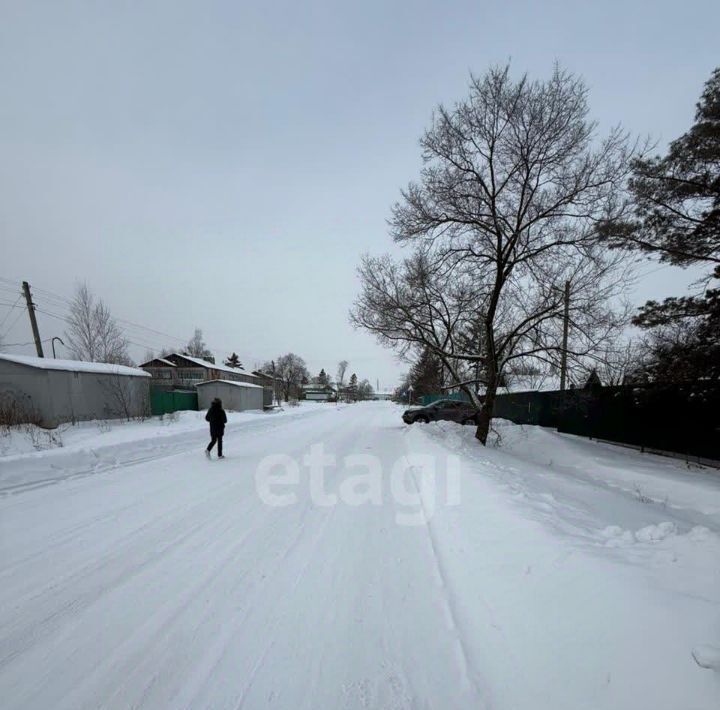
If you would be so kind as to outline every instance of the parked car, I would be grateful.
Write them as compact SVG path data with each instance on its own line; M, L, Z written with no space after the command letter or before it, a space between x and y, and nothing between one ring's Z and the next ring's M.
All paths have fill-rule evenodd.
M406 424L412 424L418 422L426 423L441 420L454 421L463 424L476 424L479 412L471 403L463 401L451 400L439 400L431 404L423 407L409 409L404 412L402 416L403 420Z

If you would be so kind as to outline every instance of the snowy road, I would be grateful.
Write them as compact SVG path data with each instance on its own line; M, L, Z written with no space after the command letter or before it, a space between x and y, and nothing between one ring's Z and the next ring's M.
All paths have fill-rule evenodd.
M712 653L720 631L717 530L682 524L685 519L603 487L600 512L579 504L576 480L565 502L557 480L543 493L542 480L508 482L497 475L504 465L501 452L473 455L431 427L403 427L393 404L379 403L318 411L230 431L226 439L227 461L207 461L192 436L185 449L170 448L160 457L34 488L13 490L0 499L0 697L3 708L71 709L90 708L495 708L504 710L580 708L707 710L720 706L719 672L698 666L692 651ZM325 469L323 494L347 500L364 460L346 461L347 455L371 455L380 463L381 496L372 503L323 505L302 461L318 442L338 463ZM298 464L299 482L272 485L274 493L294 494L291 505L269 506L257 488L255 472L268 454L281 454ZM606 498L615 495L626 523L636 506L643 534L627 537L609 516ZM419 468L410 468L401 479L393 478L415 452L431 456L439 468L434 488ZM459 494L446 474L448 454L462 463ZM697 512L705 524L716 519L706 510Z

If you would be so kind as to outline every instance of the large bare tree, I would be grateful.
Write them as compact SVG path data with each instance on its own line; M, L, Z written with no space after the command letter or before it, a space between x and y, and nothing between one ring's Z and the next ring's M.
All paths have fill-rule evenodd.
M292 396L297 396L300 391L302 382L304 378L309 378L309 373L304 359L293 353L288 353L279 357L275 360L269 363L265 363L261 369L265 373L271 374L274 378L278 378L280 382L280 387L284 401L289 401Z
M70 306L68 321L69 327L65 334L68 341L68 346L75 358L79 360L127 365L132 364L128 352L129 343L120 327L102 300L94 296L85 283L77 285L75 294Z
M610 294L623 281L616 276L618 260L597 248L597 226L621 217L625 206L621 198L628 172L628 161L636 149L618 127L599 140L595 124L588 119L587 90L580 79L556 67L548 81L512 80L508 67L491 69L483 78L471 77L469 97L450 109L440 106L421 141L424 164L419 180L410 184L392 209L391 232L396 242L414 247L414 254L398 266L387 259L365 259L359 270L364 289L351 315L355 323L378 334L385 342L429 344L455 379L463 381L456 363L481 362L485 387L476 437L485 444L503 368L515 359L526 357L548 358L561 349L565 282L570 282L576 338L584 342L576 355L586 354L604 331L617 325L608 308ZM470 331L473 326L480 340L471 347L456 336Z
M343 390L345 382L345 377L349 364L348 360L342 360L338 362L336 377L337 391L338 401L341 396L341 391Z
M203 333L201 329L196 327L193 336L188 343L186 347L186 351L188 355L205 360L210 362L214 362L214 358L211 352L207 346L203 338Z

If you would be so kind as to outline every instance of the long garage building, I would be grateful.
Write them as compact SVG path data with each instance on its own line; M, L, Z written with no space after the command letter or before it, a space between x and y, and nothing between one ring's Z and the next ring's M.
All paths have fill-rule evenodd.
M10 423L31 422L50 429L61 423L85 420L130 418L147 415L149 411L149 389L150 375L145 371L135 368L111 364L0 354L0 415Z

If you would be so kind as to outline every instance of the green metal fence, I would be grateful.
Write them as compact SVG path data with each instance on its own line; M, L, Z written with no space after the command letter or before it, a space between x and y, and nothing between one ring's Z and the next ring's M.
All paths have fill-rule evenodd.
M650 449L720 461L720 388L711 383L700 381L692 384L678 385L633 385L541 392L537 391L501 394L496 397L492 416L509 420L519 424L529 424L555 428L559 431ZM420 397L418 401L424 405L443 399L467 400L465 393L445 394L439 393Z
M621 386L546 392L530 392L499 395L495 402L493 416L508 419L519 424L533 424L557 428L558 431L651 449L720 460L720 389L710 383L699 382L686 385L647 385Z
M196 392L189 391L169 390L151 387L150 394L151 413L154 415L163 415L178 411L184 411L188 410L195 411L199 410L198 403L198 397Z

